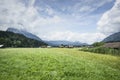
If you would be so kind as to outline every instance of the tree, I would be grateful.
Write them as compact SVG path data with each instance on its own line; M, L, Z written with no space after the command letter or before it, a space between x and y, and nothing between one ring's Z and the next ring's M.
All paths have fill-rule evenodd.
M104 42L96 42L92 44L92 46L97 47L103 46L104 44Z

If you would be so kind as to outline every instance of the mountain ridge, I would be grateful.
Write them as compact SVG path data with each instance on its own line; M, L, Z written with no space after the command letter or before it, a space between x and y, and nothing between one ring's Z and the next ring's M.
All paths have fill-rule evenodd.
M33 39L28 38L21 34L11 32L5 31L0 31L0 44L3 45L5 46L3 47L39 47L44 45L48 45L42 41L40 41Z
M66 45L79 46L89 45L86 43L82 43L78 41L73 41L75 42L69 41L61 40L58 40L54 41L46 41L44 42L51 46L60 46L61 44Z
M31 33L21 29L11 28L9 28L5 31L10 32L21 34L28 38L34 39L40 41L42 41L39 37Z
M33 39L40 41L42 41L46 43L50 46L60 46L61 44L66 45L79 46L89 45L86 43L82 43L78 41L73 41L75 42L62 40L57 40L49 41L40 39L40 38L33 34L24 30L20 29L13 28L9 28L5 31L9 32L18 33L16 34L21 34L28 38Z
M107 42L105 43L110 42L120 42L120 32L116 32L118 33L115 33L111 35L110 35L103 40L102 42Z

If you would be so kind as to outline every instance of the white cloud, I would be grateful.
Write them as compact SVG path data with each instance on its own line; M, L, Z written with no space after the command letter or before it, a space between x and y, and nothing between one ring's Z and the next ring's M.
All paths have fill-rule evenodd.
M82 27L85 27L90 25L93 24L96 19L94 18L96 17L91 18L90 16L85 16L84 18L82 17L78 17L79 12L86 12L88 13L94 11L94 10L108 2L113 1L111 0L102 0L101 3L102 4L95 4L91 5L95 0L90 0L88 3L88 0L82 1L85 3L77 3L79 4L73 3L76 5L72 6L64 6L67 8L69 7L68 11L69 10L72 10L73 15L75 12L75 15L73 16L70 14L63 13L65 14L63 14L58 12L54 9L48 5L45 6L45 4L42 5L43 7L35 5L36 0L27 0L29 4L25 5L24 0L22 2L19 0L0 0L0 30L4 30L8 28L8 27L21 28L25 29L28 31L36 34L39 35L40 38L50 40L61 40L78 41L83 42L92 43L96 41L99 41L105 37L103 34L99 33L89 33L89 31L88 29L88 33L83 33L75 32L71 31L75 28L77 29L75 30L78 31L80 30L76 30L79 29ZM42 14L43 11L45 11L44 15L49 15L44 17ZM116 20L117 21L120 19L118 18L117 17L114 21ZM62 6L61 4L59 8L63 7ZM99 3L99 1L98 0L95 1L98 1L97 3ZM80 14L81 16L85 14ZM54 7L56 7L55 5ZM38 10L39 8L39 12ZM66 10L68 9L64 9ZM86 6L83 6L84 5ZM94 20L91 20L92 19Z
M73 14L80 14L80 16L82 12L82 15L85 14L83 15L88 14L95 11L96 10L100 7L101 7L107 3L109 3L113 1L114 0L85 0L77 3L73 6L68 9L71 9L73 12Z
M116 1L113 7L111 8L113 9L108 10L110 11L105 12L101 18L98 23L98 30L107 35L109 35L116 32L120 32L120 0L116 0Z
M29 0L29 6L34 6L34 4L36 0Z
M0 29L4 29L4 30L8 27L23 28L30 31L33 31L33 28L35 33L35 28L38 28L45 27L52 24L56 24L62 21L62 20L59 16L55 15L52 17L47 17L45 18L41 15L40 14L37 10L37 7L34 6L35 0L29 0L29 2L27 3L29 3L27 7L26 7L24 3L23 3L18 0L11 0L9 4L9 0L3 0L5 1L0 1L0 4L3 4L1 5L0 6ZM53 9L48 8L46 8L46 11L49 13L47 14L52 14L55 13L51 10ZM22 27L21 25L22 23Z
M90 43L90 44L95 42L96 41L101 41L104 37L105 39L105 35L101 33L96 33L98 32L94 33L80 33L68 31L64 31L66 32L52 32L43 36L43 39L48 40L61 40L74 41L79 41L85 43Z
M6 28L14 25L17 24L21 16L26 9L27 8L23 5L25 4L20 3L19 4L17 0L13 0L9 1L10 0L1 0L0 3L0 22L1 24L0 25L5 27Z

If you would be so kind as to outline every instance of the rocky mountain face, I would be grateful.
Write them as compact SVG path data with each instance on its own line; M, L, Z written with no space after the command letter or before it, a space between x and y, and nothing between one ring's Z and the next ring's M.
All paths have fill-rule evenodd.
M103 42L120 42L120 32L116 32L118 33L115 33L109 36L102 41Z
M4 45L4 47L38 47L46 45L48 45L42 41L39 41L34 39L28 38L26 37L22 34L15 33L6 31L0 31L0 45Z
M20 29L13 28L9 28L5 31L10 32L21 34L28 38L33 39L40 41L42 41L40 38L33 34L24 30Z

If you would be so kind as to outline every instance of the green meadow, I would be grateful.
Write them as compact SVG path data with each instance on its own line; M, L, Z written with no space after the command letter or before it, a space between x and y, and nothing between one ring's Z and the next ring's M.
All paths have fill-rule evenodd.
M4 49L0 49L0 80L120 80L120 56L114 56L110 55L100 54L93 53L80 51L78 48L71 49L63 48L6 48Z

